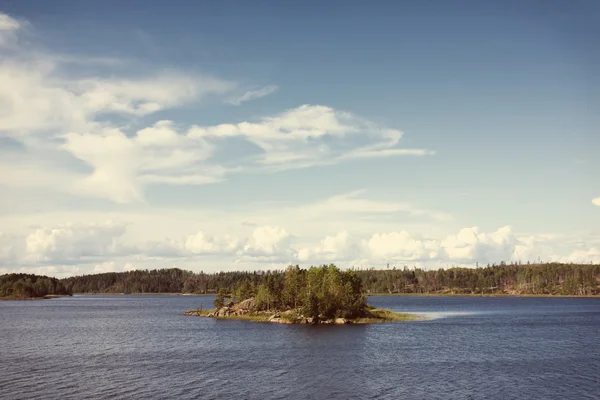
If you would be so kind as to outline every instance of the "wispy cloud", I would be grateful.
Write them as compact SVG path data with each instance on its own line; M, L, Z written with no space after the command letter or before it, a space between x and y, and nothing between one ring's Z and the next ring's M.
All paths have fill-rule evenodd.
M269 85L259 89L247 91L243 95L230 99L228 102L233 105L240 105L243 103L265 97L272 94L278 90L278 86L274 85Z
M97 55L85 57L54 52L50 49L25 48L17 41L23 22L0 13L0 41L15 44L0 66L0 94L5 112L0 115L0 133L19 143L24 152L8 164L0 164L0 168L21 171L41 171L40 177L54 177L46 183L35 174L20 173L19 180L10 174L0 182L13 186L29 186L106 199L119 203L144 202L144 187L150 184L195 185L222 181L231 173L245 171L277 171L335 164L347 160L411 155L418 156L432 154L431 150L398 148L402 132L375 123L353 114L326 106L307 104L252 120L207 126L183 124L165 119L141 129L131 129L140 118L195 103L208 96L221 99L232 94L238 83L213 77L195 75L175 70L145 70L134 77L122 73L127 70L127 60L120 62ZM277 90L277 86L271 85L247 92L230 101L239 104L269 95ZM227 156L229 147L251 142L246 153ZM96 68L72 74L66 72L89 62L104 71L99 75Z
M23 23L1 12L0 13L0 47L3 47L13 45L16 38L16 32L23 27Z
M363 197L364 189L355 191L331 197L323 201L303 206L300 209L302 215L311 215L320 218L333 214L345 214L355 218L361 215L386 214L392 216L398 213L402 213L417 217L422 217L437 221L450 221L453 219L452 215L442 211L426 209L405 202L401 202L374 200Z

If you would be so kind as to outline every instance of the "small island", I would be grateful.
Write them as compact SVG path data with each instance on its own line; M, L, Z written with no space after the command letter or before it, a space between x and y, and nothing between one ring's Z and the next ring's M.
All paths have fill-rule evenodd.
M371 323L409 321L421 319L416 315L407 313L400 313L385 309L377 309L367 304L361 280L353 270L342 271L332 264L311 268L307 270L291 265L279 279L273 275L267 277L266 281L255 286L248 280L242 281L230 294L223 288L219 290L214 302L214 310L199 309L184 311L185 315L217 318L222 319L232 319L289 324L367 324Z

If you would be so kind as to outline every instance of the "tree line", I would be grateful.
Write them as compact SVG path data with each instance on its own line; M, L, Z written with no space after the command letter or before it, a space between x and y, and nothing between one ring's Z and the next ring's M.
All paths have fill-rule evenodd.
M68 295L73 294L66 287L63 282L58 279L45 276L40 276L32 274L25 274L20 273L16 274L8 274L0 276L0 298L16 299L39 298L50 295Z
M555 263L529 264L501 264L478 268L456 268L429 270L408 267L387 269L352 269L366 294L435 294L439 293L458 294L498 294L595 295L600 294L600 265ZM74 293L181 293L216 294L221 287L228 293L243 297L247 292L265 298L267 302L274 301L264 290L265 286L282 285L289 270L245 271L210 273L185 271L177 268L172 269L144 270L116 273L107 273L72 277L61 280L67 290ZM308 271L298 267L294 266L295 270Z

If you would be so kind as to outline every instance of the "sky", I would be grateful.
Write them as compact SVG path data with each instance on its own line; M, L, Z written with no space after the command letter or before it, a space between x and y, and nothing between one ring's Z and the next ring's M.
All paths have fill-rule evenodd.
M0 0L0 273L27 272L60 277L103 272L176 267L194 271L264 270L335 262L339 267L377 268L413 266L429 269L518 261L600 262L600 3L596 1L327 1L224 1L216 2L139 0L90 2L68 1Z

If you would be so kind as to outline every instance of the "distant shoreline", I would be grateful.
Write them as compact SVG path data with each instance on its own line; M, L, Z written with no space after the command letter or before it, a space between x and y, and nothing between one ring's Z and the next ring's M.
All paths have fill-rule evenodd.
M370 297L374 296L383 297L521 297L553 298L600 298L600 295L571 295L549 294L508 294L504 293L494 294L476 294L478 293L471 294L465 293L461 294L443 293L372 293L366 295Z
M25 298L19 297L0 297L0 300L5 301L20 301L41 300L45 300L63 297L71 297L71 295L66 294L68 295L48 295L40 297L29 297Z
M503 293L497 294L469 294L465 293L461 294L443 293L369 293L367 297L511 297L534 298L600 298L600 295L571 295L549 294L507 294ZM74 293L74 295L129 295L133 296L140 295L180 296L200 297L205 296L215 296L216 293L199 294L193 293L168 293L164 292L160 293L133 293L129 294L121 293Z

